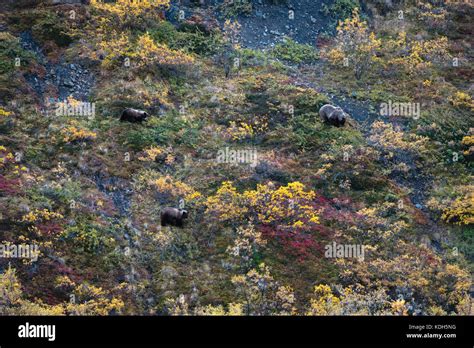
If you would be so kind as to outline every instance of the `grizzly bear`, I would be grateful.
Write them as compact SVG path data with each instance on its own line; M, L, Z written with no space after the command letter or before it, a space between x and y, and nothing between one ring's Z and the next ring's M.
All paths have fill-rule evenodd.
M160 215L161 215L161 226L165 226L170 225L172 226L183 227L184 221L188 216L188 212L185 210L175 208L171 207L166 207L164 208L163 208Z
M329 104L325 104L320 108L319 113L322 121L331 125L338 127L344 126L346 119L348 115L339 107L335 107L335 106Z
M144 120L149 116L147 112L144 111L131 108L124 109L121 115L120 121L126 121L134 123L137 122L141 122Z

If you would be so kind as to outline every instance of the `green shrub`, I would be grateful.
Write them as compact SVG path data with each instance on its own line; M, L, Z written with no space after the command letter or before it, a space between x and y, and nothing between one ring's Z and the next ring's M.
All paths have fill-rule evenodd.
M149 147L157 143L160 139L160 135L155 129L149 128L144 128L140 127L129 131L127 133L122 141L126 144L123 145L129 146L134 150L138 151L142 150L147 147Z
M358 0L335 0L331 6L328 6L325 4L322 5L322 9L320 10L324 15L329 16L337 20L342 20L351 17L352 12L355 7L361 8Z
M76 249L75 252L83 252L92 253L103 252L114 242L109 237L111 237L110 231L105 231L103 227L93 224L88 221L77 221L75 225L66 227L61 236L67 241L70 241Z
M305 62L307 63L318 59L318 54L316 50L310 45L306 44L300 44L296 42L290 38L285 38L283 43L277 44L272 51L271 55L279 59L298 64Z
M219 9L226 18L233 18L243 14L247 15L252 13L252 2L249 0L224 0L219 7Z
M296 97L293 101L295 115L301 114L310 113L318 113L321 106L329 102L328 98L322 94L315 92L314 90L308 89L306 92L298 95Z
M19 40L8 32L2 32L0 35L0 74L6 74L10 73L16 69L15 64L15 59L20 57L20 66L19 68L28 66L30 62L35 58L33 54L22 49L20 45Z
M211 55L216 53L218 49L222 44L222 39L219 33L213 33L207 34L198 27L198 26L186 24L181 25L178 29L172 24L166 21L162 21L153 29L149 31L152 38L157 42L167 44L170 48L182 50L189 53L194 53L202 55Z
M43 42L46 41L54 41L58 46L63 47L68 46L73 40L71 36L67 33L68 29L64 24L64 20L57 14L49 11L41 12L41 16L35 23L32 27L32 30L34 37Z

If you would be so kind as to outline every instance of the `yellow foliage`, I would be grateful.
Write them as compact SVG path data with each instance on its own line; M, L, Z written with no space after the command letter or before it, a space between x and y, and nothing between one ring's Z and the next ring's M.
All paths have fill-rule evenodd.
M101 40L98 44L98 48L102 51L106 53L105 58L103 64L107 67L111 65L113 60L123 56L132 56L132 52L129 41L128 36L123 32L120 33L120 35L115 31L111 31L111 32L108 38Z
M356 77L360 78L361 74L373 63L378 61L376 53L380 48L381 44L381 40L376 38L375 34L369 31L367 23L361 20L358 8L355 8L351 17L339 22L337 29L336 46L330 49L324 54L332 64L340 64L344 58L348 58L348 63L354 70Z
M321 284L314 287L314 297L310 301L310 308L306 315L336 315L341 313L342 307L341 300L337 296L333 295L331 288L327 285Z
M207 198L205 204L207 208L206 213L211 213L216 215L222 221L238 219L240 218L248 212L248 208L244 205L244 199L243 195L237 192L237 190L230 181L225 181L217 191L215 195Z
M312 223L319 223L317 211L309 204L315 199L316 195L314 191L305 191L303 183L297 182L292 182L286 186L282 186L275 190L271 185L257 185L257 189L252 191L245 191L244 196L249 204L258 214L258 219L265 223L271 223L275 221L288 220L296 222L302 218L307 218Z
M405 133L402 131L394 128L392 124L386 123L382 121L377 121L373 123L369 140L374 142L386 151L393 151L398 149L403 150L407 150L420 153L424 151L428 142L428 138L414 134L409 133Z
M454 95L449 98L449 100L454 106L458 107L462 107L474 110L474 102L469 94L466 93L461 91L457 91Z
M153 146L149 148L144 150L144 156L139 157L138 159L141 161L146 161L151 162L155 161L157 156L158 156L164 152L164 149L161 147L157 146Z
M96 287L92 285L82 284L74 288L73 293L75 297L74 300L66 304L65 309L69 315L109 315L113 312L119 314L124 306L124 302L120 299L112 297L108 292L99 287Z
M142 65L158 64L161 65L184 65L193 63L195 58L183 52L171 49L164 44L154 42L154 41L147 32L139 37L136 51L136 55L140 60Z
M213 316L242 316L242 304L238 303L230 303L227 310L221 305L217 306L209 305L195 308L194 315Z
M178 198L183 198L187 201L192 201L200 198L201 194L197 191L196 191L190 186L184 183L174 179L167 175L167 176L156 179L151 182L152 186L154 186L159 192L163 192L171 195Z
M81 141L92 140L96 138L97 134L79 125L79 124L76 120L72 120L70 124L61 130L61 132L64 141L68 143L76 141Z
M462 141L462 145L469 146L473 146L474 144L474 135L470 135L463 137Z
M45 304L40 300L36 300L36 302L32 302L23 298L23 294L21 290L21 285L16 275L16 271L9 266L4 273L0 274L0 315L64 315L64 310L62 304L53 306Z
M282 286L278 284L270 273L269 267L262 262L256 268L251 270L244 275L237 275L232 277L231 281L237 289L237 292L242 295L246 302L245 314L250 315L292 315L296 313L295 302L295 298L293 293L293 289L287 286Z
M396 39L387 39L383 45L388 57L385 62L385 65L394 67L399 70L403 70L410 74L419 74L421 69L428 68L435 62L444 60L449 57L448 48L448 41L446 37L442 37L431 40L422 41L410 40L407 37L406 32L401 31Z
M397 315L408 315L408 313L407 309L405 305L405 300L401 299L394 301L391 304L391 308L393 313Z
M196 60L192 56L182 51L170 49L167 45L155 42L148 33L142 34L138 39L136 43L131 42L128 35L123 32L119 34L113 30L111 33L98 42L98 48L106 53L103 63L106 67L111 67L114 61L130 58L130 66L140 68L151 67L155 64L166 66L177 65L187 65L192 63ZM119 63L124 65L124 62Z
M237 228L236 235L233 245L227 248L227 252L233 256L240 257L244 264L249 263L254 253L258 251L260 247L266 246L266 240L262 236L261 232L255 229L254 225L250 221L247 227L241 226Z
M24 222L33 223L39 221L48 221L54 219L60 219L64 217L60 214L55 212L52 212L46 209L40 210L36 209L33 211L31 211L27 214L22 217L21 221Z
M329 61L331 64L336 65L341 65L343 64L343 60L345 57L344 51L340 48L339 47L331 49L327 52L326 52L325 56Z
M5 118L9 116L10 114L11 116L11 112L10 112L6 110L1 107L0 108L0 119L3 118Z
M453 222L459 225L463 225L474 224L474 187L470 185L470 190L462 197L457 198L449 207L445 209L442 215L442 219L448 222Z
M169 0L142 0L138 1L134 0L117 0L113 2L104 2L101 0L91 0L90 5L94 8L107 11L118 16L119 18L124 19L130 17L139 16L143 16L144 14L153 13L166 8L169 6Z
M231 182L227 181L222 183L215 196L208 197L206 204L208 213L214 213L221 221L236 220L244 218L246 213L251 212L255 212L259 221L263 223L271 223L275 222L282 223L287 222L291 226L302 226L301 220L308 220L309 223L319 223L318 212L311 205L316 196L315 192L310 190L306 192L303 184L299 182L293 182L275 189L272 183L264 185L258 184L256 190L248 190L241 194L236 189Z
M230 121L230 126L227 131L231 136L233 140L241 140L253 137L255 133L253 127L249 124L242 122L237 126L235 121Z
M241 27L240 23L236 20L232 21L228 19L227 19L224 24L223 30L224 36L225 41L229 44L230 44L233 49L240 49L239 38L239 34Z
M432 81L430 80L424 80L423 82L423 86L426 87L430 87L432 85Z

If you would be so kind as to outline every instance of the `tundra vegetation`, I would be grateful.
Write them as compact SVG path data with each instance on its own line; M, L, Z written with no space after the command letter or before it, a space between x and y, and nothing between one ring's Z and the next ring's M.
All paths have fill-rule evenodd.
M253 15L252 1L220 1L218 7L185 1L183 12L170 0L114 1L51 5L46 1L7 0L0 13L0 149L0 244L38 245L39 260L0 257L0 314L77 315L455 315L473 314L471 294L474 257L474 188L473 184L474 134L472 87L472 3L460 0L442 2L427 0L401 2L336 0L320 7L335 25L312 42L297 42L289 36L266 48L246 48L239 43L239 17ZM56 115L47 104L67 100L94 103L94 115ZM378 115L380 104L392 102L420 104L420 117L399 117ZM340 106L350 117L343 127L334 127L321 121L318 110L325 104ZM363 245L363 258L325 257L325 245ZM165 206L188 211L184 226L161 226L160 215ZM257 163L231 163L216 159L227 148L233 151L255 150ZM119 122L122 112L129 108L148 112L144 122ZM287 6L284 1L263 1L269 6Z

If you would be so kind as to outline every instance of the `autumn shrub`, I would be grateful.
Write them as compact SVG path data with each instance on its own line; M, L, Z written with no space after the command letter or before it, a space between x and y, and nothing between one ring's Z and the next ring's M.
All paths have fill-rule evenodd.
M369 71L379 74L383 66L384 74L389 75L397 74L398 77L416 74L423 74L427 76L433 72L433 67L445 67L452 57L449 53L447 37L440 36L429 40L421 41L410 38L405 31L399 31L396 37L377 37L374 32L370 32L366 22L362 20L356 7L353 12L352 17L345 20L338 25L335 46L325 50L324 55L332 64L342 68L347 67L353 70L355 76L358 80Z
M266 245L266 241L263 237L261 232L256 229L251 220L248 224L249 225L237 227L232 245L227 247L227 252L232 256L238 259L241 268L247 271L253 266L260 250L262 248Z
M386 291L381 288L371 290L359 285L342 288L340 285L335 292L330 286L324 284L320 284L314 287L314 292L306 315L408 315L408 309L409 304L403 299L395 300L391 300Z
M392 68L400 72L410 75L423 73L428 76L434 66L445 66L451 57L448 51L448 38L442 36L430 40L420 41L408 38L406 31L398 32L398 37L383 41L383 48L384 54L387 58L383 62L386 69Z
M372 126L371 135L369 140L373 142L381 149L388 154L389 157L393 156L393 153L399 150L404 151L408 151L420 154L427 150L426 147L428 138L410 133L406 133L390 124L382 121L376 121Z
M260 225L258 229L264 238L276 250L281 251L285 255L292 258L299 264L305 264L305 262L313 262L315 257L320 258L323 253L323 245L321 242L322 239L327 238L330 234L324 227L319 225L308 226L300 225L290 227L282 226Z
M474 186L467 186L459 189L465 194L460 196L450 203L449 207L446 207L442 215L442 219L448 222L454 223L460 225L465 225L474 224Z
M129 37L123 33L114 33L110 39L99 42L98 48L104 51L106 55L103 63L105 67L112 68L116 68L120 66L126 66L141 72L151 73L153 69L160 67L163 68L170 68L184 65L188 65L194 62L194 58L180 50L172 50L165 44L155 42L148 33L143 34L138 37L136 41L131 41Z
M126 0L119 0L112 2L106 2L98 0L91 0L90 6L92 9L101 31L109 27L116 26L119 22L121 30L128 29L134 29L145 30L148 28L152 28L156 23L164 20L163 11L169 7L169 0L144 0L140 1Z
M79 315L83 316L90 315L115 315L120 314L125 305L122 299L113 296L110 291L108 291L100 287L97 287L91 284L84 283L75 286L72 291L69 301L65 306L65 313L68 315Z
M188 202L199 199L202 195L197 191L196 191L188 185L178 180L175 180L169 176L164 176L152 181L148 183L156 190L158 196L164 196L164 199L160 199L160 201L166 200L172 202L178 202L181 198L186 202Z
M270 273L269 267L262 263L255 268L249 271L244 275L239 275L232 277L232 282L236 288L237 293L239 297L239 301L242 305L244 315L290 315L295 314L296 310L295 305L295 299L292 287L280 285Z
M469 313L469 296L468 291L470 282L468 273L456 264L445 262L429 248L407 242L400 238L396 238L397 243L383 243L383 251L380 243L377 249L371 248L370 255L366 255L366 262L352 262L348 259L340 259L338 262L343 274L342 282L369 284L373 287L379 287L392 290L388 294L392 300L402 297L407 303L406 310L409 315L432 315L435 307L442 314ZM400 231L401 235L407 232Z
M472 131L471 130L471 134L463 137L461 143L464 148L463 151L463 156L469 161L473 159L474 157L474 132Z
M445 31L447 27L448 11L444 6L434 6L429 2L420 1L417 6L418 18L426 24L431 30L438 31Z
M347 18L337 26L337 33L335 46L324 53L325 57L333 64L342 67L346 65L352 69L357 80L359 80L371 67L379 62L377 54L381 45L381 40L376 38L375 34L369 31L367 23L360 18L359 12L358 8L354 8L351 18ZM346 64L344 59L347 59Z
M463 108L465 108L469 110L474 110L474 102L469 94L466 93L461 91L457 91L453 96L449 98L449 99L453 106Z
M215 195L208 197L206 201L207 211L211 216L214 215L218 220L223 222L241 218L248 213L248 209L245 205L245 199L230 182L223 182L215 194Z
M216 216L219 220L224 221L243 218L246 214L251 213L258 222L265 224L274 224L278 223L296 227L306 224L316 224L319 222L316 207L314 206L315 192L310 190L306 191L304 185L299 182L290 183L286 186L275 188L273 184L257 185L257 190L247 190L240 194L231 182L223 182L221 187L217 190L216 194L207 198L206 204L208 212Z
M3 273L0 273L0 292L2 295L0 299L0 314L5 315L64 315L64 308L60 305L54 305L52 306L45 304L38 300L34 301L27 300L25 295L22 289L22 285L19 280L15 268L8 267Z
M69 122L69 125L61 129L62 141L73 144L76 143L89 141L94 140L97 136L97 134L80 125L79 121L73 120Z
M38 236L43 237L53 237L57 236L62 232L63 228L61 224L64 220L63 221L64 216L62 214L46 209L36 209L25 214L21 219L21 222L25 224L30 232Z
M4 176L0 173L0 194L3 196L8 196L13 195L19 192L19 189L20 183L19 179L9 179Z

